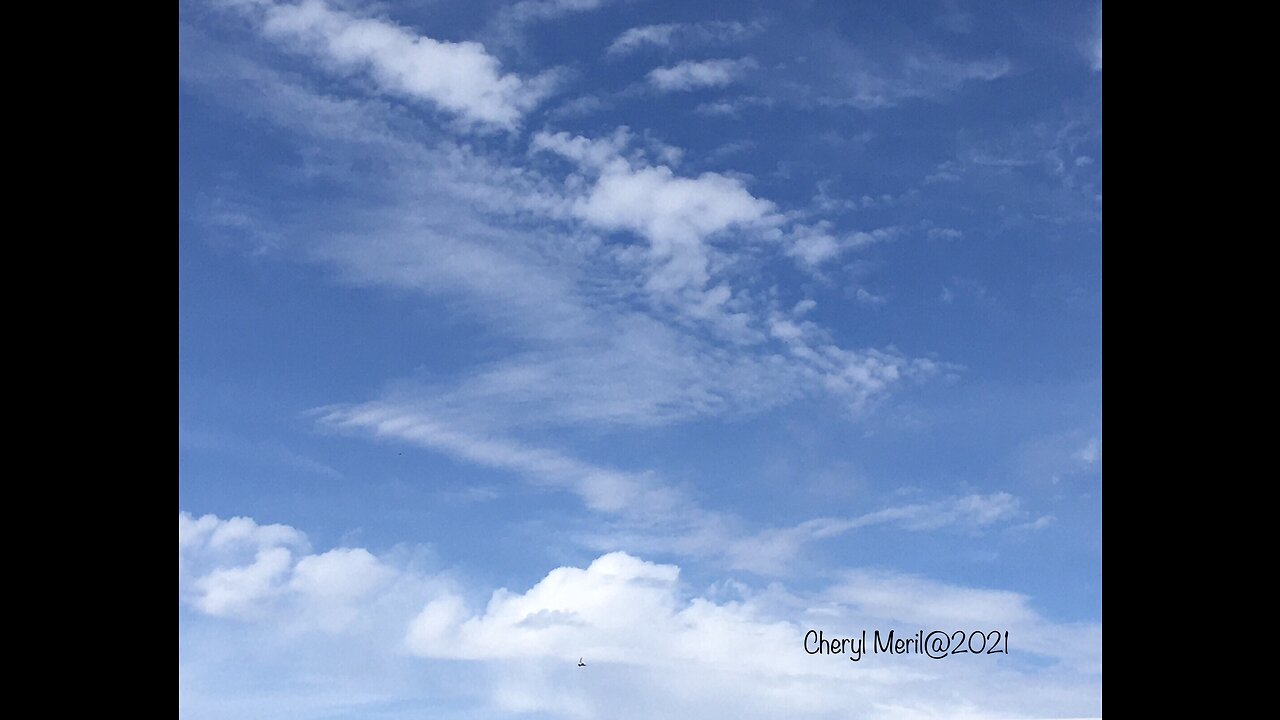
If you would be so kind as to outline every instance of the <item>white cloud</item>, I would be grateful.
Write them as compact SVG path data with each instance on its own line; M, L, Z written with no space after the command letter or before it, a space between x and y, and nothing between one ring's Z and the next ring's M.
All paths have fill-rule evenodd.
M606 4L607 0L521 0L501 10L504 19L509 22L523 23L535 20L552 19L573 13L594 10Z
M511 49L519 53L526 53L528 34L533 25L559 19L573 14L589 12L609 4L612 0L521 0L509 4L499 3L486 26L480 30L478 35L490 48Z
M549 111L548 117L559 120L588 116L605 110L610 107L610 103L596 95L582 95L566 101Z
M1089 46L1090 54L1094 70L1098 71L1102 71L1102 11L1100 6L1098 13L1096 24L1096 33Z
M253 519L241 517L222 519L210 514L198 518L181 511L179 515L179 602L212 616L254 621L285 616L300 631L338 632L360 622L360 604L390 589L402 573L363 548L336 548L314 555L303 533L284 525L258 525Z
M913 505L891 508L867 515L852 521L855 527L872 524L887 523L898 524L907 529L919 531L930 530L954 524L966 527L979 528L1016 517L1020 512L1020 502L1008 493L1001 492L987 495L973 494L947 501Z
M956 91L966 84L994 81L1009 74L1013 67L1008 60L998 57L975 60L957 60L927 48L914 49L892 56L871 57L865 51L842 40L829 40L814 49L822 54L834 73L819 91L824 97L823 104L848 105L866 110L889 108L910 100L936 100Z
M283 551L298 558L272 577L273 597L259 596L255 612L226 618L190 595L192 578L180 575L179 672L180 718L215 717L232 710L239 716L331 717L335 714L407 717L427 706L471 715L537 711L549 717L780 717L802 712L808 717L839 718L855 706L874 719L1095 716L1100 710L1101 624L1053 622L1038 613L1024 594L966 587L886 571L846 570L812 590L797 591L778 584L756 585L717 575L709 586L689 586L680 567L621 552L605 553L585 565L554 568L526 589L488 589L422 573L406 558L347 547L311 555L300 532L280 525L268 533L250 519L223 520L180 513L180 557L202 577L227 575L254 566L253 555L230 557L209 546L211 535L228 526L241 550ZM931 660L917 656L866 655L856 664L844 656L807 656L802 641L808 629L822 629L827 636L852 636L864 629L912 634L919 629L1008 629L1013 650L1009 655ZM343 623L333 623L335 602L348 611Z
M699 23L673 24L656 24L630 28L619 35L608 47L607 54L614 56L625 56L646 47L665 47L722 44L747 39L764 29L759 23L748 24L736 21L708 21Z
M786 248L785 253L799 261L801 266L812 270L836 258L848 250L859 249L880 243L894 240L905 232L905 228L896 226L880 228L869 231L857 231L837 235L829 221L821 221L812 225L797 224L783 237Z
M752 266L740 267L743 257L784 250L765 236L789 222L773 203L752 193L740 179L719 173L684 175L646 158L625 128L601 138L539 132L530 139L535 161L519 165L507 156L457 144L418 125L404 131L384 104L322 96L285 77L224 54L188 35L182 38L181 75L207 96L243 108L301 138L299 182L330 182L350 190L338 201L283 212L254 197L244 201L281 240L280 255L327 267L344 284L402 289L429 296L454 317L520 347L447 383L395 382L378 402L424 414L448 429L499 437L535 426L648 427L701 417L752 414L803 398L830 397L857 415L873 407L900 383L936 373L940 365L887 350L848 348L815 325L785 342L771 340L770 319L779 309L769 287L775 280ZM350 187L350 167L377 162L382 171ZM573 163L567 175L560 163L540 162L553 152ZM671 157L671 149L650 138L657 154Z
M663 46L669 46L681 26L676 24L655 24L628 29L618 36L608 47L607 52L612 55L622 55L630 53L646 45Z
M1017 532L1036 531L1044 529L1051 526L1056 522L1056 517L1049 515L1042 515L1031 521L1012 526L1008 529L1012 532Z
M800 226L796 228L792 245L786 252L810 266L817 266L837 256L842 251L841 242L831 235L829 223L814 227L806 226Z
M886 228L880 228L867 232L858 231L852 234L849 241L853 247L865 247L874 244L889 241L901 234L902 229L897 227L888 227Z
M927 231L927 237L931 240L958 240L963 238L963 233L959 230L951 228L941 227L930 227Z
M714 102L701 103L695 107L694 112L701 115L714 116L735 116L739 109L735 103L727 101L718 101Z
M738 585L739 599L719 600L683 592L677 566L651 563L624 553L609 553L584 568L558 567L524 593L498 589L478 613L454 595L430 601L410 627L407 644L419 656L519 664L521 673L495 675L492 693L500 711L539 711L566 717L618 716L773 717L780 713L822 717L845 716L851 703L873 718L988 717L1010 714L1096 713L1094 693L1100 670L1100 625L1053 625L1030 609L1026 597L1014 593L958 587L890 573L853 572L834 586L814 596L793 595L777 587L760 593ZM992 664L983 667L867 654L855 665L846 657L808 656L802 641L807 629L823 629L826 636L859 633L863 628L887 630L896 627L899 633L913 634L916 628L1008 627L1024 650L1067 665L1050 672ZM586 684L561 680L555 667L571 669L578 657L586 659L588 671L605 680ZM1007 692L974 694L961 691L972 683L984 688L998 682Z
M626 132L600 140L541 133L532 145L570 158L577 170L564 178L438 136L431 125L389 115L381 102L321 96L288 77L198 56L181 64L183 81L221 84L216 96L302 137L298 179L353 189L349 167L372 162L382 171L359 176L380 192L336 193L338 208L316 204L289 214L261 201L246 208L247 222L271 218L280 253L328 268L343 282L431 294L458 319L519 342L520 351L468 370L456 383L392 388L382 400L327 410L328 425L414 443L573 494L607 521L588 539L608 553L588 565L554 569L526 591L461 586L424 574L395 554L345 547L314 553L301 532L286 526L180 513L180 717L304 717L420 715L423 706L469 715L540 711L552 716L781 716L846 717L851 705L873 718L1008 716L1097 713L1099 626L1050 623L1017 593L965 588L889 573L854 572L825 590L794 592L779 585L752 587L713 572L712 587L683 585L679 568L615 551L653 546L696 563L768 573L784 572L806 544L871 525L908 531L978 532L1023 519L1020 503L1004 493L930 501L758 531L737 518L707 510L651 473L609 468L510 437L524 423L589 427L660 424L701 416L755 412L803 397L830 396L854 410L871 406L905 380L937 373L940 364L887 350L849 349L804 315L815 303L754 292L732 262L757 231L784 223L775 206L732 175L675 173L671 148L657 165L632 152ZM512 128L545 91L544 82L502 73L496 59L477 44L434 41L391 23L311 1L287 11L273 36L347 74L365 74L384 93L426 100L473 122ZM975 666L899 663L868 667L800 655L796 633L819 619L837 629L875 622L1007 622L1041 662ZM530 18L594 3L566 1L517 3ZM699 318L738 328L732 344L706 337ZM825 229L844 248L889 238ZM429 78L437 60L461 73L456 81ZM614 243L597 232L633 233L643 244ZM586 652L593 675L576 674L571 661ZM675 294L675 311L649 300ZM499 640L479 647L443 641ZM1077 441L1075 460L1092 463Z
M296 564L289 588L314 597L338 600L357 600L375 591L389 580L393 573L364 548L338 548L322 554L306 556Z
M200 609L212 615L239 615L252 613L257 605L277 592L279 581L291 564L292 556L286 547L259 550L252 564L246 566L216 570L199 579L195 586L199 594L197 604Z
M576 205L577 214L592 225L610 230L631 230L649 239L651 255L661 267L649 280L649 288L661 292L673 292L687 287L702 288L709 279L707 251L703 242L707 237L730 228L761 222L773 209L772 203L752 196L738 180L715 173L706 173L694 178L679 177L664 165L602 175L588 196Z
M771 219L776 207L771 202L753 196L737 179L710 172L692 178L678 176L668 167L626 161L621 154L628 140L624 133L605 140L593 140L564 133L538 133L533 140L533 148L561 154L596 175L594 182L573 204L573 214L596 227L609 231L628 230L647 238L653 267L646 286L657 294L675 294L687 289L702 291L709 279L710 250L705 241L711 236L730 229L759 225Z
M673 66L656 68L648 73L647 78L652 86L663 92L686 91L704 88L722 87L735 82L756 66L755 61L748 58L736 59L718 59L699 61L683 61Z
M250 518L238 517L223 521L211 515L195 518L185 513L179 513L179 576L180 596L210 615L249 616L259 613L261 604L278 594L296 553L306 551L305 537L292 528L281 525L259 525Z
M863 288L858 288L855 294L855 299L862 304L872 306L880 306L886 304L888 300L884 296L875 294Z
M333 70L350 75L367 75L382 92L401 97L429 102L469 122L509 128L515 126L523 115L550 92L553 74L524 78L502 71L500 62L479 43L437 41L388 20L357 16L319 0L306 0L297 4L245 4L259 22L263 35L292 49L315 57Z
M1100 438L1094 437L1089 439L1085 445L1073 455L1073 458L1078 460L1087 465L1092 465L1101 459L1102 453L1102 448Z
M1090 432L1082 431L1063 432L1036 437L1024 443L1015 455L1013 462L1018 472L1030 480L1055 484L1067 480L1080 480L1101 475L1103 459L1103 448L1099 429Z
M374 402L355 407L334 407L325 410L320 422L335 428L366 431L380 437L389 437L445 452L482 465L516 472L541 486L570 491L579 496L587 507L598 512L625 513L638 518L671 517L682 503L678 494L642 475L626 473L589 464L548 449L526 446L512 441L488 437L478 437L448 426L427 415L388 403Z
M623 547L707 559L720 559L727 567L765 574L787 574L788 566L808 544L871 526L889 526L913 533L945 530L974 533L1023 519L1026 514L1017 498L1007 493L977 494L907 505L893 506L849 518L825 517L808 520L792 527L772 528L753 533L745 530L739 517L702 508L696 498L680 491L652 472L629 472L585 462L550 449L535 447L490 435L478 436L453 428L420 411L380 401L353 407L326 408L320 421L328 428L372 434L379 438L412 443L484 466L509 471L535 486L568 492L578 497L588 510L605 515L606 525L577 539L588 547L600 549ZM772 332L787 342L800 343L803 335L812 330L775 318ZM861 382L872 382L873 372Z
M768 529L745 537L724 539L725 556L729 567L767 574L782 574L807 544L841 535L851 531L874 526L890 526L912 532L947 530L975 533L1025 517L1019 501L1012 494L1000 492L985 495L975 494L931 502L891 507L850 518L825 517L808 520L792 527Z
M236 517L222 522L213 516L205 516L198 519L180 514L179 529L180 554L184 549L204 546L216 551L234 552L246 549L253 550L283 546L297 547L304 543L304 537L291 527L275 524L263 526L248 518Z
M738 117L741 112L749 108L756 108L761 107L768 108L774 106L776 102L774 98L754 95L743 95L732 98L700 103L693 109L696 114L715 117Z

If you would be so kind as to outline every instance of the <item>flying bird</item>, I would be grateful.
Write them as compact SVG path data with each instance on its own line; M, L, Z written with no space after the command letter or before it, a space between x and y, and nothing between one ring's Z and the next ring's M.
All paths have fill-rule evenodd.
M577 666L580 667L584 667L587 665L583 662L583 658L582 660L581 656L579 662Z

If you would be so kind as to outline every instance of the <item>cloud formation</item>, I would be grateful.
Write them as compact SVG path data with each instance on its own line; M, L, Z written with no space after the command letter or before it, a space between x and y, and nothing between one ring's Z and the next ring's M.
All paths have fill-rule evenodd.
M660 294L675 294L687 289L701 291L710 280L708 238L729 229L758 226L774 219L774 203L752 196L739 180L710 172L691 178L679 177L666 165L653 166L624 159L618 142L626 142L626 134L602 141L562 133L539 133L533 137L532 148L554 152L577 162L580 168L594 174L594 184L573 203L573 214L595 227L609 231L627 230L643 236L649 243L650 255L655 266L646 284L650 290Z
M607 53L612 56L626 56L648 47L665 48L722 44L746 39L762 31L761 23L744 23L736 21L706 21L697 23L655 24L634 27L623 32L608 46Z
M929 48L919 48L873 57L864 50L836 37L816 42L815 52L821 53L833 71L825 83L814 87L824 105L845 105L867 110L876 110L893 107L912 100L939 101L970 83L992 82L1008 75L1014 69L1011 61L999 56L977 59L958 59Z
M663 92L677 92L708 88L722 87L735 82L757 66L754 60L747 58L739 59L718 59L698 61L683 61L673 66L656 68L648 73L647 78L650 84L656 89Z
M529 348L477 366L447 385L399 382L381 399L400 407L430 407L432 418L468 432L502 432L528 424L629 426L666 424L698 417L755 413L803 398L830 397L857 416L875 407L896 385L949 370L935 359L906 357L897 350L841 347L820 325L806 321L784 336L776 332L785 316L753 267L740 267L744 253L785 251L783 239L803 233L775 203L752 192L741 179L720 173L681 174L667 161L650 160L624 127L603 138L541 131L528 142L532 158L568 160L520 168L501 157L439 136L430 139L379 104L335 99L236 57L184 65L183 77L235 105L252 102L253 112L307 140L310 163L299 182L348 183L346 168L376 159L383 170L335 202L312 206L290 223L258 213L251 216L278 240L275 250L330 267L343 283L409 290L445 300L455 312ZM862 234L841 236L841 248L858 246ZM260 200L245 198L241 208L249 214ZM363 200L376 191L383 199L375 204ZM181 47L199 47L198 36Z
M585 565L553 568L525 590L489 590L418 570L401 557L376 555L361 547L312 552L304 535L286 526L180 513L180 715L209 717L233 704L243 715L272 711L299 718L321 717L342 706L352 713L401 717L405 705L385 705L388 695L436 704L461 695L488 713L537 712L561 718L593 717L607 711L620 718L663 716L775 718L801 711L812 717L846 717L852 705L871 718L1079 716L1099 713L1101 625L1054 622L1037 613L1026 596L1006 591L959 586L885 571L850 570L814 592L798 593L779 585L753 586L725 577L702 589L684 582L681 568L620 552L605 553ZM840 637L874 629L910 634L919 628L1007 627L1020 654L935 662L918 656L867 655L854 664L845 656L807 655L802 640L809 628ZM208 602L211 577L245 575L263 554L288 556L264 591L241 595L238 613ZM209 683L253 687L253 673L270 672L272 692L218 698ZM220 666L214 659L230 651L242 662ZM324 688L342 688L339 704ZM581 655L588 667L574 667ZM987 692L994 682L1003 692Z
M1096 31L1094 36L1089 45L1089 50L1094 70L1098 71L1102 71L1102 11L1099 7L1096 25Z
M299 4L275 3L243 6L255 17L264 36L298 52L313 56L323 65L341 74L367 76L382 92L399 97L428 102L468 122L510 128L517 125L525 113L540 102L552 89L554 72L527 79L502 71L500 62L479 43L438 41L388 20L359 16L331 6L324 0L304 0Z

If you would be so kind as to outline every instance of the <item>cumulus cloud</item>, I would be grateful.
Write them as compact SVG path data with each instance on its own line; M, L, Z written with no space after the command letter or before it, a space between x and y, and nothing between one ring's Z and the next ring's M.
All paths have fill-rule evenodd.
M815 226L798 226L793 233L792 244L787 250L787 254L796 257L803 263L810 266L817 266L828 260L837 256L841 250L841 242L831 235L829 222Z
M650 84L659 91L665 92L688 91L705 88L722 87L735 82L756 66L755 61L749 58L740 59L718 59L699 61L683 61L673 66L656 68L648 73L647 78Z
M245 619L264 617L283 608L293 608L323 629L339 629L356 618L354 604L389 585L396 573L363 548L337 548L313 555L304 535L291 527L280 525L259 525L251 518L237 517L223 520L211 514L197 518L181 511L179 515L179 600L209 615Z
M846 570L814 591L796 592L777 584L753 585L721 576L708 586L690 586L681 567L614 550L583 564L553 568L527 588L492 589L427 575L400 559L350 547L312 554L304 536L292 528L180 513L180 562L194 571L180 580L180 716L212 717L232 706L241 717L268 713L301 718L329 717L336 713L400 717L405 703L387 704L393 696L485 714L531 712L562 718L617 716L779 717L801 711L811 717L846 717L852 704L872 718L1085 716L1100 712L1101 624L1055 622L1038 613L1025 594L942 583L922 577L872 570ZM868 654L855 664L846 656L807 655L802 640L810 628L838 638L876 629L907 635L931 628L1008 628L1017 653L978 663ZM227 616L200 602L199 578L253 567L253 553L264 549L297 555L272 582L275 598L258 598L256 612ZM333 618L334 603L350 611L342 623L314 621ZM227 686L246 690L227 698ZM573 667L582 656L588 668Z
M297 562L290 583L291 589L313 597L343 601L359 599L375 591L389 579L392 574L391 570L383 565L364 548L338 548L322 554L307 556Z
M410 625L407 643L410 650L425 657L518 663L523 672L496 676L493 694L502 711L536 710L558 716L595 716L605 711L625 717L690 714L708 717L772 717L781 712L823 717L847 714L850 703L864 709L867 717L896 718L964 715L1097 713L1087 694L1098 681L1101 627L1094 625L1054 625L1032 611L1026 597L1014 593L958 587L891 573L852 572L835 585L813 596L794 595L778 588L762 592L738 585L730 599L685 594L677 566L649 562L625 553L609 553L584 568L560 567L524 592L495 591L480 611L472 611L460 597L446 596L430 601ZM807 629L824 628L826 635L857 634L861 628L906 628L987 626L1014 627L1031 652L1072 669L1049 676L1024 665L1019 669L922 663L921 659L866 655L855 665L846 657L808 656L801 642ZM607 682L584 684L562 682L547 666L570 665L581 655ZM1011 693L972 695L962 689L973 683L999 682ZM1045 695L1036 695L1028 681L1054 685Z
M389 20L355 15L329 5L325 0L306 0L297 4L279 3L245 4L246 11L254 15L264 36L296 51L311 55L333 70L346 74L367 76L382 92L404 98L426 101L469 122L493 126L514 127L526 112L539 103L551 90L554 74L525 78L502 71L500 62L479 43L438 41Z
M771 202L752 195L739 180L709 171L696 177L679 177L668 167L629 162L619 154L627 139L623 134L599 142L566 133L543 133L535 135L532 147L563 155L595 174L594 183L573 205L573 214L594 226L609 231L627 230L639 234L649 242L650 255L655 266L646 287L659 294L674 294L686 289L701 290L710 279L708 237L732 228L759 225L771 217L776 207Z

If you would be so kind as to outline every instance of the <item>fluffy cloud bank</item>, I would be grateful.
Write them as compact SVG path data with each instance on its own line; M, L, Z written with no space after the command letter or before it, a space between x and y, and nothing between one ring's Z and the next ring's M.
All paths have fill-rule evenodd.
M556 718L681 716L718 717L859 717L882 718L1079 716L1099 713L1101 626L1093 623L1056 623L1038 614L1026 596L1006 591L962 587L894 573L851 570L817 591L795 592L777 583L755 588L728 576L699 589L682 580L682 569L615 550L581 567L556 567L526 590L480 590L416 568L403 554L377 555L359 547L313 552L304 534L287 526L179 513L180 717L216 716L222 700L207 684L254 687L266 677L273 693L246 693L232 700L241 716L327 717L338 711L408 717L427 705L466 714L540 713ZM1009 629L1015 651L1008 655L930 660L917 656L867 655L855 664L846 656L806 655L802 637L811 628L839 637L877 628L909 633L936 627ZM421 706L385 705L385 697L405 695L398 682L415 685ZM211 657L235 660L211 667ZM325 689L343 687L340 697Z
M337 548L313 555L303 534L285 525L259 525L250 518L239 517L223 520L211 514L196 518L184 512L179 515L179 600L211 616L256 620L286 609L301 613L306 617L294 616L329 630L341 629L358 618L358 604L387 588L398 573L363 548Z

